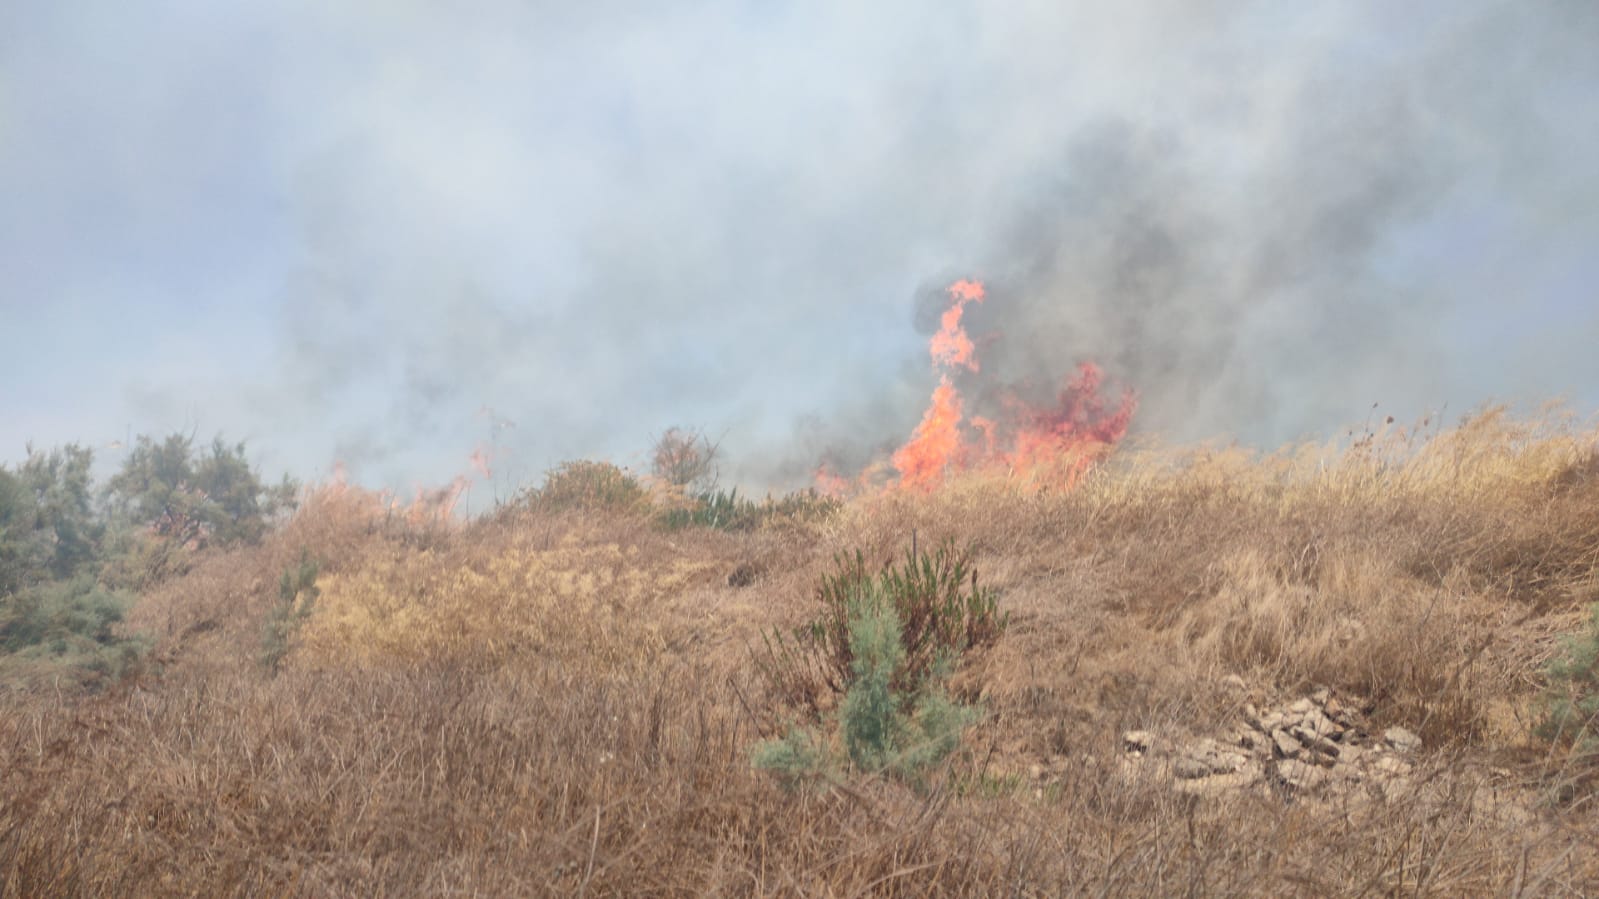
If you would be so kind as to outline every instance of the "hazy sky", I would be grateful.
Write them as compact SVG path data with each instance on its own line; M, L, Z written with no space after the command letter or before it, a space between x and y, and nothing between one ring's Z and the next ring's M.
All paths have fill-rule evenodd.
M987 280L991 299L969 317L993 376L1046 385L1089 358L1143 398L1135 429L1188 439L1222 436L1268 444L1360 423L1373 402L1401 417L1563 396L1583 415L1599 410L1599 11L1593 0L1302 3L1153 0L1146 2L564 2L0 0L0 463L21 460L25 444L93 443L182 429L247 440L265 470L318 478L341 458L360 482L406 489L464 472L475 445L493 441L501 484L530 479L562 458L602 457L639 466L653 435L676 423L720 435L734 477L757 489L799 479L823 453L857 461L908 436L934 381L923 345L939 287L960 276Z

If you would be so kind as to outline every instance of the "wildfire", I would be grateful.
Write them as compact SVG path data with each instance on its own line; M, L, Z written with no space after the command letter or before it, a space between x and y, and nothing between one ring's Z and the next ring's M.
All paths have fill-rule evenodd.
M909 441L893 454L893 466L900 472L902 485L929 488L935 485L951 465L960 466L969 455L962 430L962 400L947 374L933 393L930 405Z
M948 288L952 304L942 313L940 330L930 340L929 355L940 378L924 414L908 441L892 454L891 461L901 487L929 490L952 471L995 468L1040 484L1070 487L1125 436L1136 408L1136 396L1128 390L1116 402L1107 402L1102 395L1104 372L1092 362L1082 362L1049 406L1027 404L1016 390L998 390L1004 414L994 418L978 415L967 417L956 379L962 372L981 373L975 345L961 323L967 305L983 302L987 294L981 281L959 280ZM844 480L826 468L818 471L818 483L825 492L842 493Z
M444 486L432 488L417 486L409 503L392 490L370 490L350 484L346 464L341 460L336 460L329 478L325 482L308 487L301 498L302 506L323 506L335 504L344 508L347 514L365 519L374 526L384 522L402 520L412 526L447 525L453 522L457 507L472 486L473 478L465 474L458 475ZM491 450L479 444L467 461L476 474L486 479L491 476Z
M935 366L941 365L949 367L962 366L974 372L981 370L975 355L975 346L966 333L961 322L965 306L972 302L982 302L985 297L985 290L980 282L962 280L956 282L948 290L955 302L942 314L940 329L931 340L929 350Z

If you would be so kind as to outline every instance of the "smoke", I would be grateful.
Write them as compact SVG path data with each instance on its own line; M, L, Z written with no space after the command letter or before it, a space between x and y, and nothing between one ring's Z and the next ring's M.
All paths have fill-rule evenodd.
M251 4L227 22L177 0L120 23L114 46L91 14L52 4L35 50L1 42L0 85L75 85L21 100L10 152L0 137L0 187L24 200L0 213L0 234L20 233L28 210L78 210L3 263L43 295L164 297L151 329L207 328L191 365L158 365L146 334L126 341L112 397L82 404L116 429L161 430L180 412L252 441L268 461L312 476L340 457L359 480L407 489L462 473L475 446L492 444L499 478L527 480L564 458L603 457L641 466L651 439L672 424L706 429L729 454L723 476L756 487L801 484L820 460L857 469L907 438L935 381L924 347L956 277L986 280L989 300L967 310L987 378L1049 392L1086 359L1141 396L1135 427L1181 439L1224 436L1268 444L1356 422L1375 401L1396 415L1564 393L1588 410L1599 405L1594 333L1599 159L1599 8L1580 0L1340 4L1330 9L1231 0L1013 4L681 3ZM2 437L19 442L59 413L25 409ZM84 252L107 259L90 292L71 271ZM94 241L64 251L77 220L95 222ZM195 319L177 297L208 296L218 311ZM126 43L122 69L89 65ZM30 327L7 300L7 331ZM124 138L85 145L105 125ZM118 225L148 236L127 245Z
M1594 148L1594 122L1539 118L1536 108L1553 86L1597 67L1579 48L1597 49L1594 12L1569 5L1543 19L1507 5L1483 7L1380 52L1399 21L1372 14L1347 23L1322 53L1284 53L1282 46L1233 59L1226 79L1251 70L1270 78L1251 91L1218 82L1210 88L1231 95L1227 113L1139 121L1113 115L1076 133L984 259L996 282L993 301L972 316L974 331L989 327L1008 348L988 356L1006 377L1056 382L1077 359L1096 358L1141 392L1143 425L1185 438L1224 435L1269 442L1325 431L1373 400L1415 416L1444 401L1472 404L1522 387L1518 370L1474 370L1451 330L1477 317L1482 328L1517 304L1508 297L1481 294L1461 274L1478 268L1469 234L1456 235L1451 258L1409 268L1397 260L1417 235L1478 227L1499 202L1536 208L1561 204L1551 172L1570 174L1573 158L1550 143L1563 130ZM1529 276L1536 266L1501 256L1496 262ZM1540 229L1515 240L1524 247L1555 236ZM1361 66L1350 65L1362 32L1368 35Z

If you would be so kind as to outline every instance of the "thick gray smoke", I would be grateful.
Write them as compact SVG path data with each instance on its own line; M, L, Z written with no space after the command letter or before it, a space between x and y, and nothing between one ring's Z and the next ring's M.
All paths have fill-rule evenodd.
M1599 407L1595 241L1599 236L1599 8L1586 0L1312 4L1177 0L1112 3L435 3L244 3L227 22L178 1L118 22L51 4L27 44L0 38L0 84L50 86L13 104L24 120L75 125L0 136L0 185L26 209L77 209L104 230L150 233L96 283L140 284L144 295L209 297L210 314L170 317L163 328L206 327L177 344L131 337L114 383L83 386L80 430L198 426L250 438L269 464L313 476L341 458L362 481L406 488L463 473L474 445L493 443L500 487L530 480L560 459L603 456L640 466L652 438L672 424L704 428L729 454L723 476L755 488L803 483L819 460L857 467L910 434L934 382L924 344L952 279L984 279L990 298L967 313L988 376L1047 389L1087 359L1143 398L1135 428L1181 439L1222 436L1263 443L1337 431L1378 402L1398 416L1564 394L1585 411ZM30 290L63 280L36 249L0 257ZM0 437L49 441L66 394L50 416L21 417ZM86 238L58 264L66 272L98 248ZM13 202L0 233L25 233Z
M969 315L973 332L991 329L1005 348L984 360L1009 378L1057 380L1076 359L1097 359L1142 394L1142 424L1186 438L1225 435L1267 443L1321 432L1354 418L1372 401L1415 418L1447 401L1460 407L1549 388L1546 370L1491 344L1498 336L1558 343L1559 315L1536 307L1549 245L1569 240L1573 226L1594 237L1599 191L1573 155L1599 148L1599 115L1570 105L1575 85L1599 81L1599 6L1484 4L1430 21L1407 6L1345 20L1300 46L1267 40L1212 62L1217 70L1190 72L1186 89L1215 98L1170 119L1108 115L1074 134L984 257L995 299ZM1591 279L1566 296L1576 324L1592 332L1597 296ZM1591 402L1593 364L1587 378L1563 385Z

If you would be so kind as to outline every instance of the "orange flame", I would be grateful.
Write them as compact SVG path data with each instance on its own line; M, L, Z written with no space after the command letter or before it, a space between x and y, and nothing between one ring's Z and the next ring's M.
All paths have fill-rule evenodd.
M843 498L852 492L852 484L848 479L834 472L828 464L822 463L813 474L815 488L821 495L833 498Z
M490 451L486 449L480 444L474 450L469 459L470 463L474 470L484 478L488 478L492 476Z
M964 420L962 398L951 376L951 368L980 372L974 344L961 325L966 304L983 301L987 293L981 281L959 280L948 288L954 303L942 314L941 328L931 340L929 350L935 369L943 369L925 414L907 442L891 455L902 487L930 490L950 471L996 466L1037 483L1071 487L1125 436L1136 408L1136 396L1129 390L1112 406L1101 397L1104 372L1090 361L1080 364L1075 375L1064 385L1053 408L1032 408L1011 394L1011 413L1004 422L976 415Z
M472 484L471 478L465 474L456 476L445 486L434 488L416 487L412 501L407 503L389 489L371 490L350 484L346 464L341 460L335 460L330 476L322 483L308 486L301 498L302 507L336 504L346 509L346 514L357 516L374 526L393 520L401 520L413 526L453 524L456 509ZM490 476L491 451L479 445L469 457L470 466L485 478Z
M929 489L939 481L948 467L959 462L962 455L963 441L960 429L962 414L962 400L946 375L933 393L930 405L909 441L893 454L892 463L900 473L902 485Z
M941 315L941 328L933 337L930 343L930 354L935 365L953 366L961 365L975 372L980 370L975 354L975 347L962 326L961 321L965 305L970 302L983 302L986 292L980 282L961 280L952 285L948 290L955 302Z
M1093 362L1079 364L1077 373L1062 389L1055 409L1031 410L1012 434L1008 450L1003 450L996 455L1013 472L1029 478L1071 487L1096 462L1104 458L1126 434L1136 407L1136 397L1129 392L1124 394L1114 409L1109 409L1100 395L1104 372Z

